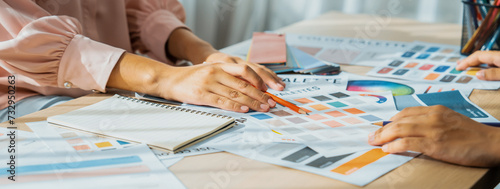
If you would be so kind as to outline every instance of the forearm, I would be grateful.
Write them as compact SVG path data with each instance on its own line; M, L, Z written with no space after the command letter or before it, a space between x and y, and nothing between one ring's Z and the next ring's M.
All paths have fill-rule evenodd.
M172 67L157 61L147 58L133 54L128 53L124 53L120 60L118 62L113 69L111 73L107 83L107 87L120 89L139 92L154 95L158 95L157 84L158 86L158 79L162 72L172 69Z
M199 38L190 31L184 28L180 28L173 31L168 40L166 46L167 53L174 57L178 59L190 60L194 64L198 64L204 62L209 55L218 52L217 50L212 47L209 43Z
M485 149L488 151L491 158L494 158L493 162L497 162L496 166L499 166L500 164L500 149L497 144L499 144L500 142L500 128L488 126L485 128L488 128L490 130L486 132L487 134L487 143L488 149Z

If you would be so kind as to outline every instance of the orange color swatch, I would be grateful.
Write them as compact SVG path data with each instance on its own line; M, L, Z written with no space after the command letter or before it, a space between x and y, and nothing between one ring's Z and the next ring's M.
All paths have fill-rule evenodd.
M296 101L303 104L310 103L314 102L313 101L306 98L301 98L299 99L295 99L295 101Z
M74 146L72 147L76 150L87 150L91 148L87 145L79 145L78 146Z
M345 175L348 175L358 170L367 165L372 163L385 156L389 154L384 152L379 148L377 148L369 151L365 153L360 156L353 159L343 164L336 168L331 170L333 172Z
M431 73L424 78L426 80L433 80L437 79L440 75L441 74Z
M405 68L412 68L416 67L419 63L411 62L412 63L408 63L408 64L403 67Z
M345 118L341 120L350 124L355 124L364 123L364 122L360 120L353 117L348 117L350 118Z
M312 114L314 115L305 116L308 118L314 120L320 120L325 119L327 118L323 116L318 114Z
M330 108L324 105L320 104L318 104L314 105L308 106L315 109L319 111L330 109Z
M347 115L339 111L332 111L324 113L333 117L342 117Z
M352 108L348 109L342 109L345 111L352 114L360 114L365 113L365 112L356 108Z

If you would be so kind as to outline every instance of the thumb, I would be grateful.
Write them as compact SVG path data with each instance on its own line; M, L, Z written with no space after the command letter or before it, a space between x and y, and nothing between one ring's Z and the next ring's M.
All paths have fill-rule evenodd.
M499 81L500 79L500 68L491 68L489 69L481 70L476 73L476 77L481 80L495 81Z

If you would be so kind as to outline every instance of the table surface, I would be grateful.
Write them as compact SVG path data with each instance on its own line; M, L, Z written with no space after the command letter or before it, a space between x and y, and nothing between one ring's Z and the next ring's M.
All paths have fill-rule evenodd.
M329 188L333 187L340 188L361 188L354 185L310 173L252 160L225 152L187 157L169 168L189 188ZM279 30L283 32L302 34L327 35L346 37L368 37L372 39L403 41L411 42L415 40L429 42L459 45L461 33L461 26L456 24L423 23L412 20L390 17L384 18L372 15L355 15L330 12L314 19L302 21ZM364 187L367 188L470 188L489 170L484 168L477 168L460 166L438 161L422 155L399 167ZM111 94L91 94L60 105L27 115L16 119L19 129L28 130L24 123L36 121L44 121L47 117L71 111L97 102L107 98ZM499 91L474 90L470 97L472 101L487 111L495 117L500 120L500 98ZM342 66L342 70L364 75L370 67L354 66ZM0 126L5 127L9 125L4 122Z

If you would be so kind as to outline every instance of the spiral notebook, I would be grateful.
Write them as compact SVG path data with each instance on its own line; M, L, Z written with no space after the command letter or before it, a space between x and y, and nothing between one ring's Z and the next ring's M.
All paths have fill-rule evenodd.
M144 101L128 97L117 95L92 105L60 115L49 117L47 120L49 123L59 127L68 128L101 136L114 138L132 142L146 143L151 147L170 151L174 153L219 133L232 127L235 123L234 118L226 116L204 112L196 110Z

